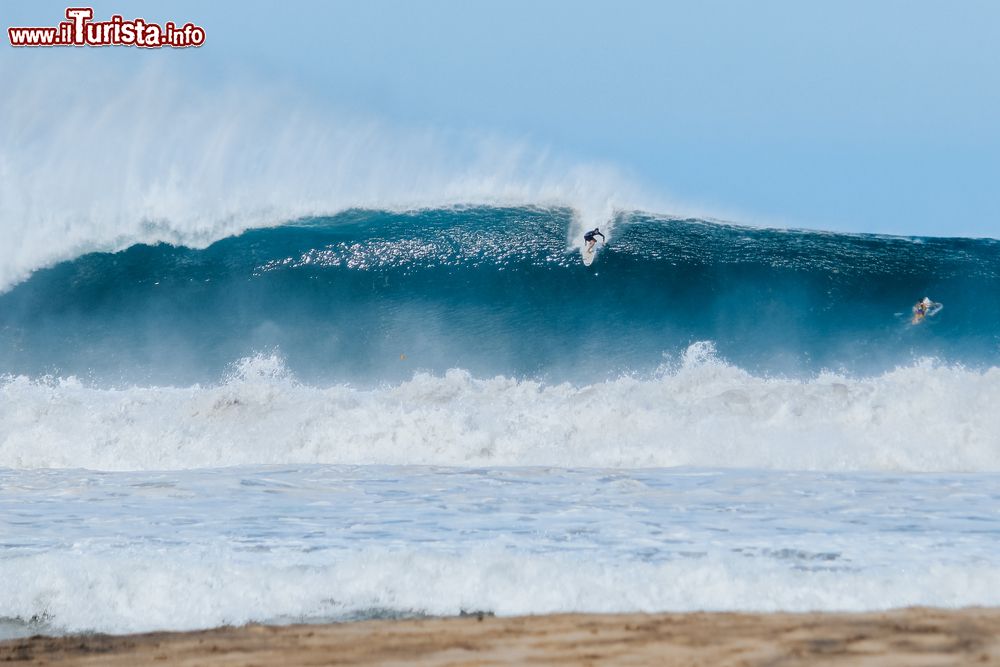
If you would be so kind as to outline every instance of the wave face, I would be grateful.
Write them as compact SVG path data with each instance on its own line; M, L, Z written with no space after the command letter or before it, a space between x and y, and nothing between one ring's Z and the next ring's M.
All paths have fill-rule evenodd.
M725 360L757 375L807 376L826 369L862 376L877 375L926 357L983 370L997 362L1000 340L1000 243L992 240L905 238L757 229L631 213L619 214L608 224L609 242L590 268L580 262L577 220L569 209L479 207L398 213L356 210L243 233L199 249L166 245L137 245L120 252L88 254L41 271L0 296L0 371L13 375L77 377L103 385L185 385L217 381L233 361L263 352L280 354L288 370L302 381L372 386L409 380L417 370L438 374L459 367L478 377L502 376L581 383L628 374L652 374L664 364L676 363L691 343L710 339ZM909 306L925 294L946 305L941 314L919 326L908 325Z

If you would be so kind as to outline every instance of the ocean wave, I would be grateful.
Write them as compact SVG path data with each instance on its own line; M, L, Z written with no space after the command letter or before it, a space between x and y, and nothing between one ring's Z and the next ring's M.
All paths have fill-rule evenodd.
M186 469L251 464L317 463L476 466L650 467L702 466L843 471L1000 471L1000 416L994 408L1000 397L1000 369L974 370L925 361L865 379L827 372L805 380L755 376L718 358L709 343L691 345L680 363L646 380L628 376L579 386L499 377L480 379L461 369L439 375L417 374L409 381L367 390L343 385L316 387L297 382L277 356L262 355L241 360L224 382L211 386L104 389L91 387L76 379L6 378L0 388L0 466L12 468L84 468L104 470Z
M397 128L377 119L328 108L284 90L230 86L214 91L182 80L163 68L143 68L129 75L114 70L88 74L88 69L68 65L4 71L8 93L0 103L0 232L0 293L28 277L35 270L91 252L121 250L136 244L161 242L200 248L248 229L278 225L308 215L332 215L355 207L398 211L466 204L567 206L575 209L579 226L608 221L616 209L640 206L664 210L661 199L651 199L615 166L597 162L573 162L520 139L485 134ZM116 79L112 90L105 84L110 76Z
M575 218L570 209L470 207L403 213L354 210L332 218L303 219L277 228L250 231L200 249L163 245L137 245L117 253L92 253L38 273L0 298L0 373L88 377L109 384L184 385L214 381L230 361L261 350L278 349L295 375L312 384L343 382L367 386L408 379L416 369L438 374L458 366L478 377L498 375L584 383L628 373L651 373L666 355L677 356L695 340L714 340L725 359L755 373L809 376L827 367L870 376L930 355L947 363L986 369L1000 362L1000 265L993 240L914 239L753 229L622 211L592 266L582 264L579 248L566 240ZM946 305L941 314L916 327L909 325L910 305L925 294Z

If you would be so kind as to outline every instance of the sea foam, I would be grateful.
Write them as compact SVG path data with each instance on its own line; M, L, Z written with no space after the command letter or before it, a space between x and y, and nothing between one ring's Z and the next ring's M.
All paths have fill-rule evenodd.
M590 384L553 384L507 377L477 378L459 369L439 375L417 374L409 381L370 390L343 385L320 387L299 383L273 354L241 359L226 380L214 386L93 388L76 379L8 377L0 386L0 466L13 468L76 467L105 470L181 469L252 464L308 463L485 466L537 465L614 467L709 466L842 471L1000 471L1000 414L993 408L1000 400L1000 368L977 371L925 361L865 379L826 372L807 380L755 376L718 358L709 343L692 344L681 362L649 378L624 377Z
M434 554L415 550L363 550L316 565L282 565L278 557L243 561L221 550L146 550L113 558L71 554L48 554L0 567L5 574L3 612L11 618L39 618L61 631L137 632L168 629L183 630L259 622L291 622L387 614L456 615L463 611L485 610L502 615L572 612L741 611L858 611L918 605L961 606L998 604L995 591L1000 590L1000 571L984 563L979 567L937 565L920 572L921 586L914 586L914 572L906 567L873 572L796 572L772 563L749 560L737 554L695 562L595 564L571 555L506 553L502 548L484 547L459 555Z

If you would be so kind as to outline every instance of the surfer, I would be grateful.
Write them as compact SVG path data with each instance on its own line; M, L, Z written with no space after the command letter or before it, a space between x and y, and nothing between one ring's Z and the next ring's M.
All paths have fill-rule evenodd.
M911 323L913 324L917 324L924 320L928 315L935 314L930 310L936 305L926 295L922 300L918 301L913 307L913 317Z
M593 249L596 244L596 236L600 236L602 240L602 243L606 242L605 236L600 232L599 228L596 228L593 230L585 233L584 239L587 244L587 250L589 251L593 250Z

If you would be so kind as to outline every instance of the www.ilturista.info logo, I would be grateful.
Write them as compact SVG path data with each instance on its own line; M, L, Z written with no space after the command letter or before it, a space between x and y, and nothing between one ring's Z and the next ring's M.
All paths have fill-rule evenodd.
M126 20L120 15L113 15L109 21L93 22L94 10L88 7L72 7L65 10L67 20L54 27L9 27L8 32L10 44L15 47L94 46L133 46L147 48L170 47L174 48L199 47L206 41L205 29L189 22L180 27L170 20L163 25L149 22L141 18Z

